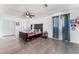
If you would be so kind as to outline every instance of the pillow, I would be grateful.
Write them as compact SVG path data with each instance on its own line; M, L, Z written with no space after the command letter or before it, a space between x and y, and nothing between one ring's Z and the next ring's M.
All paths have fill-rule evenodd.
M41 32L40 28L39 31L40 32Z
M34 34L34 32L28 32L28 34Z
M37 32L37 29L35 29L34 32Z

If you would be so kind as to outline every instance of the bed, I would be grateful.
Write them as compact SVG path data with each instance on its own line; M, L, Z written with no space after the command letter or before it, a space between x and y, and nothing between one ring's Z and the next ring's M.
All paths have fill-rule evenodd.
M43 25L41 24L34 24L34 32L19 32L19 39L25 41L30 41L36 38L41 37L42 37L43 31Z

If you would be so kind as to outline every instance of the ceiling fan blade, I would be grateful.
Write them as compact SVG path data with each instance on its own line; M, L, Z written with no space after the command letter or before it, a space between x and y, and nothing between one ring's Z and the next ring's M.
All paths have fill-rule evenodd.
M48 7L48 4L44 4L45 7Z
M30 16L29 14L29 18L32 18L31 14Z
M35 15L30 15L33 17L35 17Z
M26 16L29 16L30 14L31 13L26 13Z

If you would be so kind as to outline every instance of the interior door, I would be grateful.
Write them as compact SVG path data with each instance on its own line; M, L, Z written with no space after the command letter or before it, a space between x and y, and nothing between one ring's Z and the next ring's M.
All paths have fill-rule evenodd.
M70 14L66 14L61 16L62 18L62 37L64 41L70 41L70 28L69 24Z
M58 22L59 18L60 17L57 16L53 17L53 36L54 38L58 38L59 36L59 27Z

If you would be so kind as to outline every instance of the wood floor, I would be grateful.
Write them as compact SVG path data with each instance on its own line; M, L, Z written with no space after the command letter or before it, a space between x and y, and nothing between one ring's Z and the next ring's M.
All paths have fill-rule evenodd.
M12 36L8 37L0 38L0 54L75 54L79 53L79 44L75 44L61 41L50 39L38 38L30 42L27 42L27 43L19 41L17 36Z

